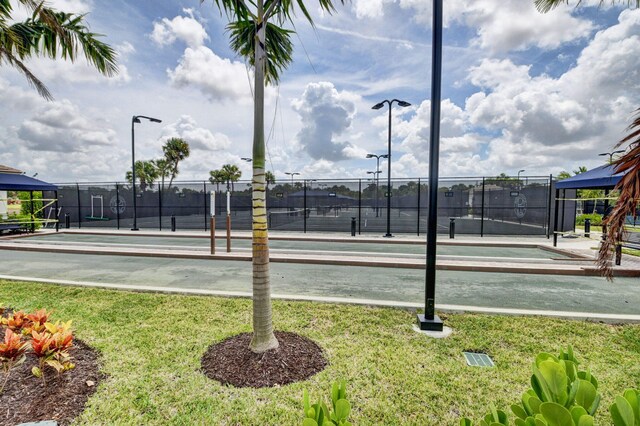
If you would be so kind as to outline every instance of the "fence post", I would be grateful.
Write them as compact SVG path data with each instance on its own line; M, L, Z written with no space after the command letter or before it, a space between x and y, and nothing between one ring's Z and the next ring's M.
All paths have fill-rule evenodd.
M55 203L55 215L56 223L55 228L57 233L59 230L59 211L60 213L58 202L58 190L54 191Z
M481 206L481 215L480 234L482 238L484 234L484 225L485 205L485 177L483 177L482 182Z
M81 224L82 220L81 215L81 201L80 194L79 185L80 184L76 183L77 194L78 210L78 228L81 228Z
M558 221L559 211L558 213L559 205L559 189L555 189L555 204L554 223L553 242L553 246L557 248L557 237L558 225Z
M159 231L162 231L162 187L163 186L159 185L158 194L158 203L159 212L158 210L159 227Z
M358 199L358 235L361 235L361 221L362 201L362 180L360 179L357 181L359 182Z
M420 178L418 178L417 197L417 236L421 235L420 234L420 210L421 192L420 190L421 182Z
M116 212L117 228L119 231L120 227L120 201L119 186L117 182L116 181L115 187L116 185Z
M548 188L549 192L548 203L547 208L548 206L548 211L547 232L547 239L551 238L550 237L551 231L550 233L551 225L551 212L552 194L552 190L553 176L551 173L549 176L549 184Z
M209 221L207 215L207 192L206 181L203 181L203 187L204 207L204 228L205 232L206 232L208 228L207 227Z
M306 233L307 227L307 213L306 215L307 209L307 181L305 178L303 181L303 232Z

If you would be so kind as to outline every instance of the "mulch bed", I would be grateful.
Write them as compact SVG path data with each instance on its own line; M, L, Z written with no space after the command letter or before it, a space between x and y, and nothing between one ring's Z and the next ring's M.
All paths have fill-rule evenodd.
M28 353L26 362L11 371L8 383L0 397L0 426L13 426L21 423L48 420L55 420L60 425L67 425L84 410L85 403L95 391L99 383L104 377L99 371L98 354L90 347L81 341L74 338L74 345L69 351L75 368L59 376L50 368L46 368L46 388L41 379L32 376L31 369L37 362L34 354ZM0 326L0 333L4 338L4 328ZM4 375L0 372L0 380L4 381Z
M279 348L260 354L255 354L249 349L252 333L245 333L234 336L210 346L203 356L201 361L202 369L206 376L224 384L228 384L238 387L248 387L257 388L283 385L304 380L323 370L328 365L321 348L314 342L307 338L291 332L274 332L279 342Z

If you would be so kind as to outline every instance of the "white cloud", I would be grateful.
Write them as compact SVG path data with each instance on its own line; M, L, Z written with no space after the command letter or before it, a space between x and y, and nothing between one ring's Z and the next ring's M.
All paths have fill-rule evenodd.
M595 27L589 20L572 15L573 7L563 5L548 13L544 14L537 11L533 1L513 0L450 0L445 3L443 10L445 26L456 21L475 29L477 36L471 43L491 52L506 52L514 50L522 50L534 46L546 49L555 48L565 43L588 36ZM400 0L400 7L415 11L414 20L429 25L432 19L431 2L422 0Z
M247 103L252 101L248 79L247 70L244 63L235 61L220 57L207 47L201 46L195 48L187 48L176 69L167 71L172 84L177 87L194 86L202 92L211 100L219 100L223 99L239 101Z
M363 151L355 147L348 141L335 140L349 130L356 113L355 103L359 97L346 91L338 92L332 83L326 82L318 83L309 83L300 99L295 99L292 103L293 109L300 115L303 127L296 137L297 142L308 155L315 159L324 159L334 161L362 157Z
M159 22L155 22L153 30L150 36L152 40L160 46L169 45L177 40L181 40L190 47L195 48L203 45L205 40L210 39L201 23L195 19L192 9L182 9L187 16L176 16L171 20L164 18Z
M93 8L93 2L90 0L48 0L47 3L49 6L57 10L67 12L65 13L85 14L89 13Z
M213 133L209 130L198 126L195 120L190 115L182 115L178 121L164 127L162 131L160 139L164 140L175 137L183 139L188 142L192 150L213 151L218 151L226 149L231 146L231 141L227 136L221 133Z
M98 124L96 119L83 114L77 107L67 100L52 102L41 108L33 117L24 121L17 129L17 136L31 149L35 151L84 152L97 145L109 146L115 142L115 131Z

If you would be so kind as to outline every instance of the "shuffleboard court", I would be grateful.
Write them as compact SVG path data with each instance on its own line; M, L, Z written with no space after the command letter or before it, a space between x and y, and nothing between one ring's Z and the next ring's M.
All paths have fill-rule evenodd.
M454 271L438 271L436 291L437 303L485 307L640 315L640 281L636 278L616 278L613 284L600 277L544 275ZM188 289L251 292L251 262L202 259L178 259L9 251L0 252L3 275L30 277L53 280L84 281L98 283ZM421 303L424 298L424 270L326 265L271 263L272 290L274 294L350 298Z
M174 248L181 250L207 250L210 246L210 240L206 238L201 238L170 236L97 235L93 234L69 233L41 235L13 240L13 242L34 244L39 243L67 245L80 244L89 244L95 246L111 247L119 245ZM269 244L272 251L337 252L368 253L372 255L382 255L386 254L425 255L425 244L400 244L356 242L336 242L301 240L290 240L272 239ZM440 245L438 247L438 255L445 256L460 256L522 259L526 258L532 259L567 258L565 255L540 248L528 247L501 247L482 245ZM251 246L251 241L247 239L235 239L231 240L233 249L242 250L249 250ZM216 240L216 247L222 250L227 244L222 234Z

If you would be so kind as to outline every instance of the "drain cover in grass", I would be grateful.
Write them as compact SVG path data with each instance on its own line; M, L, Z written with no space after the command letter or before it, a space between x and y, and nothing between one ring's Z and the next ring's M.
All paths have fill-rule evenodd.
M489 356L483 353L463 352L468 365L470 366L485 367L493 367L495 366L493 362Z

